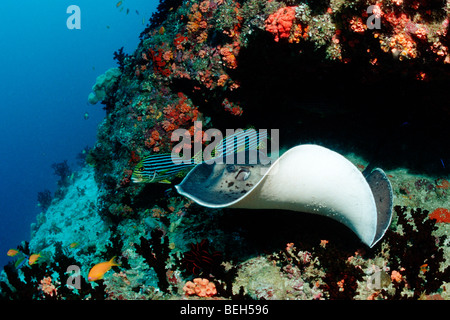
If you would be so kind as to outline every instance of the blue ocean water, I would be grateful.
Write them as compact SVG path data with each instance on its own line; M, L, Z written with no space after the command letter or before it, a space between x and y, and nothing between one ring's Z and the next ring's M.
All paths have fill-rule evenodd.
M76 157L84 147L95 145L97 127L105 115L101 105L92 106L87 103L87 98L97 77L108 69L117 65L112 56L115 51L124 46L124 53L132 53L139 42L138 36L144 29L151 14L155 11L158 4L158 0L127 0L121 1L101 0L92 1L84 0L59 1L51 0L33 1L24 0L20 1L3 1L0 10L0 37L1 41L0 60L0 85L1 89L0 120L0 268L10 260L5 253L30 237L30 224L36 221L36 216L40 211L36 201L38 192L48 189L53 193L56 189L58 179L50 165L68 160L71 169L76 169ZM68 29L66 22L71 15L66 12L70 4L80 7L81 29ZM85 121L84 113L89 113L89 118Z

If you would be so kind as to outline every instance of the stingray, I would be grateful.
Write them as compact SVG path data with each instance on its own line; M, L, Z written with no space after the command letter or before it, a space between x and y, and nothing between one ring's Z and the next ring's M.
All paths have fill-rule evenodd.
M379 168L372 169L364 175L348 160L338 153L319 145L305 144L290 149L272 163L263 164L268 161L261 161L261 153L250 154L245 161L238 164L225 163L199 164L193 168L176 188L178 193L191 199L200 205L211 208L281 209L322 215L338 221L352 230L365 245L372 247L382 238L390 224L392 216L393 196L390 182L383 170Z

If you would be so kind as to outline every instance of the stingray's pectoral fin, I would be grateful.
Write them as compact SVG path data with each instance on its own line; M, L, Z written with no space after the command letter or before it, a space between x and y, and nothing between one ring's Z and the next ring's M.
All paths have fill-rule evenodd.
M376 168L371 173L366 176L366 180L370 187L375 201L377 212L377 227L376 234L372 243L369 247L372 247L383 237L391 222L392 217L393 203L393 197L392 188L389 180L385 173L382 169Z

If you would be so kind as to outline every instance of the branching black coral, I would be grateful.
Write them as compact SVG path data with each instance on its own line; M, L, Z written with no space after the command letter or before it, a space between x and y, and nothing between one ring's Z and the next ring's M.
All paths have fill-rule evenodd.
M125 59L129 56L123 52L124 47L121 47L121 48L114 52L113 56L114 60L116 60L118 64L119 68L122 72L124 71L125 63Z
M385 240L389 242L391 260L390 265L391 270L401 270L406 282L414 291L413 299L418 299L422 293L428 294L432 293L439 289L445 279L449 279L450 273L450 268L447 267L444 271L440 271L440 265L444 260L444 254L443 249L439 247L445 240L445 236L438 238L432 234L437 228L434 220L428 219L429 212L420 208L410 210L411 218L407 220L407 207L396 206L394 209L398 217L398 223L402 228L401 234L390 230L386 233ZM402 289L402 286L397 286L398 291ZM398 295L396 298L407 298Z
M53 163L51 167L54 171L54 174L60 178L60 179L57 183L60 188L65 187L67 187L69 184L70 179L69 179L72 172L67 162L67 160L62 161L64 162L58 163Z
M140 37L143 38L150 30L155 28L157 27L165 21L169 13L180 6L182 4L182 0L161 0L157 8L157 11L153 13L149 21L149 24L145 30L141 33Z
M0 299L17 300L79 300L88 298L98 300L103 300L106 296L106 287L102 281L98 281L96 286L94 287L82 277L79 278L80 288L75 290L65 286L69 276L66 272L69 266L78 265L78 262L73 258L67 256L62 248L61 243L57 242L55 245L55 252L51 260L31 265L26 264L19 269L11 262L3 268L7 276L7 282L0 281ZM55 280L55 291L50 294L38 288L41 280L47 277L51 277L55 274L59 274L59 278L57 282ZM22 246L18 246L18 250L29 256L28 242Z
M169 285L166 274L166 262L168 259L170 250L168 246L169 242L168 237L164 234L162 230L158 229L153 229L151 232L151 239L147 239L143 237L140 238L140 245L136 244L136 252L140 254L145 260L148 265L153 268L157 275L158 279L158 285L160 290L164 292L168 292Z
M39 205L43 212L47 211L52 201L52 195L50 191L50 190L47 189L41 192L38 192L37 200Z

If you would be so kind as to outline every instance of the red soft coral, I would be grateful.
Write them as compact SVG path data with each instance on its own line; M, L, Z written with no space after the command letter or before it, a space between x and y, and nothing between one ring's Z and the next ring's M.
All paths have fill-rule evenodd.
M432 212L429 216L430 219L433 219L437 221L435 222L442 223L450 223L450 210L449 210L445 208L438 208Z
M295 19L295 7L283 7L273 14L269 16L265 23L265 29L275 35L275 41L277 42L283 38L289 38L291 28L293 24L293 20Z

